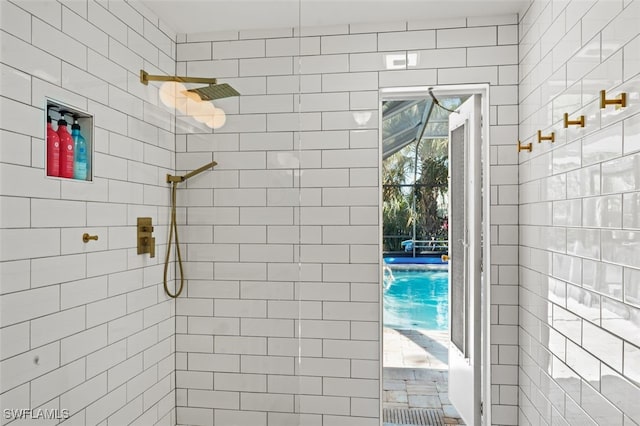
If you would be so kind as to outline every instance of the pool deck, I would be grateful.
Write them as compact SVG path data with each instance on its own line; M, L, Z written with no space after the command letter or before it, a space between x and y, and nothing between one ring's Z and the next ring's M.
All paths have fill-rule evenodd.
M422 408L442 410L445 424L459 425L464 423L448 398L448 332L444 331L409 330L399 330L385 327L383 338L383 408Z

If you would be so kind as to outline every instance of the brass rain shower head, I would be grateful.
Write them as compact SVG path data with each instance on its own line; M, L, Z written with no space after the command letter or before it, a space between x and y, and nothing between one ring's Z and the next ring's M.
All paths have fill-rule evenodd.
M238 96L241 94L229 85L230 84L223 83L221 84L210 84L207 86L202 87L188 90L190 92L198 94L203 101L210 101L223 98L230 97Z
M210 101L227 97L239 96L240 94L227 83L217 84L217 78L184 77L180 76L151 75L143 70L140 70L140 80L142 84L147 85L149 81L172 81L184 83L204 83L209 85L203 87L187 90L190 92L198 94L203 101Z

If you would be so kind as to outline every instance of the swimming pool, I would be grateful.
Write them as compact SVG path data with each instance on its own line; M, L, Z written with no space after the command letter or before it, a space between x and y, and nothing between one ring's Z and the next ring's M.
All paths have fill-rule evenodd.
M383 318L384 326L392 328L411 329L448 330L448 271L401 271L397 270L393 273L393 279L385 272L384 307Z

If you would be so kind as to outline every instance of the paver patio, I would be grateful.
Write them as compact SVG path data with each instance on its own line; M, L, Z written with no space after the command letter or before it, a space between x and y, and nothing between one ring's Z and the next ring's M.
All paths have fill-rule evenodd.
M442 410L445 424L464 424L448 398L448 335L447 331L399 330L384 327L383 352L383 408L424 408ZM385 426L392 426L388 422Z

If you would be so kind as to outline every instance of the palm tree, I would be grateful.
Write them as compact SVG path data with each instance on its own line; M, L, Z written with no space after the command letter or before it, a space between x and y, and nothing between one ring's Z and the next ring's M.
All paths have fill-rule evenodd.
M400 250L399 242L404 238L413 238L413 227L415 222L416 232L415 239L446 238L446 231L443 226L446 213L446 195L448 188L448 160L447 156L448 139L425 139L421 144L411 144L383 162L383 231L385 236L398 238L385 238L385 250ZM413 187L407 186L416 183Z
M383 161L383 235L397 238L386 238L384 242L385 250L400 250L400 243L403 238L411 235L411 205L408 198L401 185L405 184L407 174L413 163L409 157L400 152Z
M444 218L441 213L442 208L441 201L446 193L448 188L448 170L446 157L431 156L422 158L421 167L421 173L416 183L421 186L416 186L416 215L419 222L420 235L438 239L442 238L443 224Z

